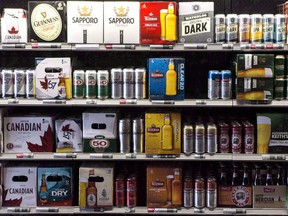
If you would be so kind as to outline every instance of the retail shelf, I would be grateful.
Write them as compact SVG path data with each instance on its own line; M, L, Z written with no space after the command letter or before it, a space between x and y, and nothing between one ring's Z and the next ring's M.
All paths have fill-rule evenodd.
M288 106L288 100L273 100L269 102L269 101L263 103L261 102L259 103L255 102L251 102L243 103L238 101L234 99L233 102L233 106L242 107L270 107L268 108L276 107L274 108L279 107L284 107Z
M64 207L60 206L62 207L32 207L28 208L22 207L24 208L18 207L2 207L0 210L0 214L3 215L49 215L58 215L56 214L63 215L70 215L74 214L76 208L74 207Z
M10 161L14 160L19 161L25 160L26 161L30 161L36 160L34 161L45 160L72 160L77 155L74 153L52 153L48 152L46 153L4 153L0 154L0 161Z
M283 154L233 154L232 159L234 161L255 161L272 162L283 162L287 160L288 158L288 156Z

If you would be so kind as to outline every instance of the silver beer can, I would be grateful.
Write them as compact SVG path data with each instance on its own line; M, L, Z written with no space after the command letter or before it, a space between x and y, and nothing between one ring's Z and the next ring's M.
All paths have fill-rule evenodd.
M183 144L182 149L183 147L183 152L185 155L189 155L193 153L194 151L194 133L193 126L188 124L184 124L183 131Z
M112 68L111 71L111 98L115 99L119 99L123 97L123 73L121 68Z
M132 127L133 135L133 153L143 153L144 143L144 119L138 118L137 119L133 119Z
M215 17L215 43L225 43L226 26L225 14L216 14Z
M14 84L13 86L14 75L13 71L9 69L3 69L2 72L2 82L3 80L2 89L2 97L5 98L13 97L14 95Z
M123 71L123 98L127 99L131 99L135 97L134 92L136 91L134 90L135 84L135 74L134 69L130 68L124 68Z
M208 177L207 179L206 194L206 204L208 209L211 210L215 209L217 206L217 183L216 178L212 177Z
M194 204L195 208L200 209L204 208L205 206L205 181L203 177L196 176L198 177L195 178L194 195Z
M26 72L26 98L34 98L35 96L35 87L36 77L35 70L33 69L27 69Z
M250 39L250 15L248 14L241 14L238 16L239 30L239 35L238 37L239 43L249 43Z
M98 99L103 100L108 98L109 90L109 72L106 70L98 70L97 75L97 79L98 95Z
M277 43L286 43L287 34L286 17L284 14L277 14L275 15L274 26L275 24L274 29L275 33L274 38L274 42Z
M274 39L274 15L272 14L264 14L263 17L262 26L263 24L263 42L266 43L273 43Z
M146 97L146 69L144 68L136 68L135 71L135 98L138 99L145 99Z
M25 82L26 84L25 77L26 79L25 74L25 70L21 69L14 69L14 97L17 98L25 97Z
M238 15L236 14L227 14L226 19L226 42L229 43L237 43L238 41Z
M207 146L207 153L208 153L212 154L217 152L218 147L217 146L217 128L215 124L211 123L207 125L207 142L206 140Z
M201 123L197 123L195 126L195 153L198 154L204 154L205 152L205 126Z
M130 152L131 134L131 122L129 118L119 119L119 131L120 149L120 153L128 153Z

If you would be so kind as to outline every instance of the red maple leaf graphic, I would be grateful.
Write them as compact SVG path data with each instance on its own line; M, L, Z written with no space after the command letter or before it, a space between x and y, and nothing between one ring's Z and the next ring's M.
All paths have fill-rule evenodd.
M44 77L44 81L40 81L41 86L44 90L48 90L48 80L46 76Z
M8 33L11 34L16 34L20 31L16 31L15 27L14 26L10 29L12 30L8 30Z
M62 127L62 131L65 132L76 132L74 130L70 128L70 124L66 124L68 125L65 125Z
M51 126L49 124L47 131L44 132L44 136L40 136L41 141L42 145L34 144L30 142L27 142L28 148L31 152L52 152L52 150L54 142L54 138Z
M8 189L6 190L4 190L3 197L3 206L12 207L18 207L20 206L22 201L22 197L18 199L15 199L11 200L13 199L6 200L8 191Z

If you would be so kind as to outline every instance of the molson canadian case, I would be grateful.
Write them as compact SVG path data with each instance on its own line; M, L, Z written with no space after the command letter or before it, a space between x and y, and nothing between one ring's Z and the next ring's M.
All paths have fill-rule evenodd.
M63 1L28 1L29 23L29 42L66 42L66 3Z
M179 43L212 43L214 38L214 2L179 2Z
M176 2L150 2L140 2L140 44L172 44L176 42L178 34L177 19L177 6Z
M37 206L72 206L72 167L38 167L37 180Z
M2 43L27 43L27 33L28 35L27 28L27 11L23 9L3 8L3 13L1 19L1 35Z
M139 29L140 17L139 2L133 1L111 1L109 2L105 1L104 4L104 43L109 44L139 44L139 40L140 36Z
M4 167L4 181L3 202L3 206L8 207L36 207L37 191L36 187L37 172L37 168L30 165L29 166L25 166L20 166L14 167L10 166Z
M68 1L67 4L67 43L103 43L103 2L83 1Z
M48 116L29 116L24 116L4 117L4 153L12 153L35 152L52 152L54 145L53 118Z

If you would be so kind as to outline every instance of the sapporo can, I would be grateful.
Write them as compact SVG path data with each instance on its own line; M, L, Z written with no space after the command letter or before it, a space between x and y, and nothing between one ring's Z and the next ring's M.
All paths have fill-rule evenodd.
M216 14L215 17L215 43L225 43L226 37L225 39L226 31L226 24L225 15L223 14Z
M144 123L144 119L140 118L136 118L138 119L133 119L132 125L133 141L133 153L143 153L144 147L144 130L145 132Z
M206 146L207 152L208 153L212 154L216 153L218 148L217 145L218 140L217 139L217 128L215 124L211 123L210 122L207 126L206 130L207 132L206 131L207 137L207 142L206 140L207 148Z
M250 41L252 43L261 43L263 38L263 32L262 19L262 15L260 14L252 14L251 17L251 23L250 28L251 26Z
M264 14L263 17L263 42L266 43L273 43L274 39L274 15L272 14Z
M97 76L97 72L94 70L86 70L85 73L85 98L90 99L96 98L96 92Z
M274 99L281 100L285 98L285 94L284 93L286 90L285 85L286 79L284 78L275 78L274 81Z
M132 175L127 178L127 207L129 208L137 206L137 180L135 176L133 175Z
M26 76L26 98L34 98L35 96L35 84L36 80L35 75L36 77L35 70L33 69L27 69L25 74Z
M277 14L275 15L274 24L274 30L275 34L274 37L274 42L277 43L286 43L287 33L286 18L284 14Z
M236 121L232 121L231 124L231 133L232 153L241 153L242 151L242 128L241 124L240 124Z
M250 37L250 15L248 14L241 14L238 16L239 22L239 43L249 43Z
M127 204L125 204L126 192L126 182L124 177L125 176L120 174L120 175L117 176L115 182L115 196L116 200L115 203L117 207L123 207Z
M245 121L242 123L244 127L244 152L248 154L256 152L255 151L255 137L254 133L255 129L254 125L252 124L248 121Z
M238 15L236 14L227 14L226 19L226 42L229 43L237 43L238 41Z
M230 127L227 123L223 122L220 122L217 124L218 128L218 140L219 146L218 146L220 154L221 153L229 153L230 151Z
M112 68L111 71L111 98L115 99L119 99L123 97L123 73L121 68Z
M232 75L230 70L222 70L221 73L221 99L227 100L225 99L231 99L232 97Z
M106 70L98 70L97 74L97 78L98 94L98 99L103 100L108 98L109 86L109 72Z
M14 84L13 86L14 75L13 71L9 69L3 69L2 72L2 78L3 82L2 87L2 97L5 98L13 97L14 95Z
M134 69L130 68L124 68L123 71L123 97L126 99L130 99L134 98L135 94L134 96L135 88L134 90L135 84L135 73Z
M217 206L217 182L215 177L209 177L207 178L206 189L206 204L208 209L212 210L216 208Z
M200 176L196 176L195 180L194 193L194 207L196 208L200 208L200 209L205 207L205 182L204 178Z
M205 126L201 123L196 123L195 128L195 153L198 154L204 154L205 152Z
M191 173L186 173L184 177L183 192L183 206L186 208L190 208L192 207L194 202L193 195L193 182L192 178Z
M74 70L73 75L73 98L84 98L85 94L85 74L84 70ZM96 87L95 88L96 90Z
M208 76L208 98L211 99L219 99L220 97L220 89L221 75L219 71L217 70L210 70Z
M184 124L183 131L183 147L182 147L184 155L189 155L193 153L194 151L194 132L193 125L188 124Z
M14 69L14 97L17 98L21 97L25 97L25 82L26 84L25 78L26 80L25 74L25 70L21 69Z
M136 68L135 71L135 98L138 99L145 99L146 97L146 69L144 68Z

